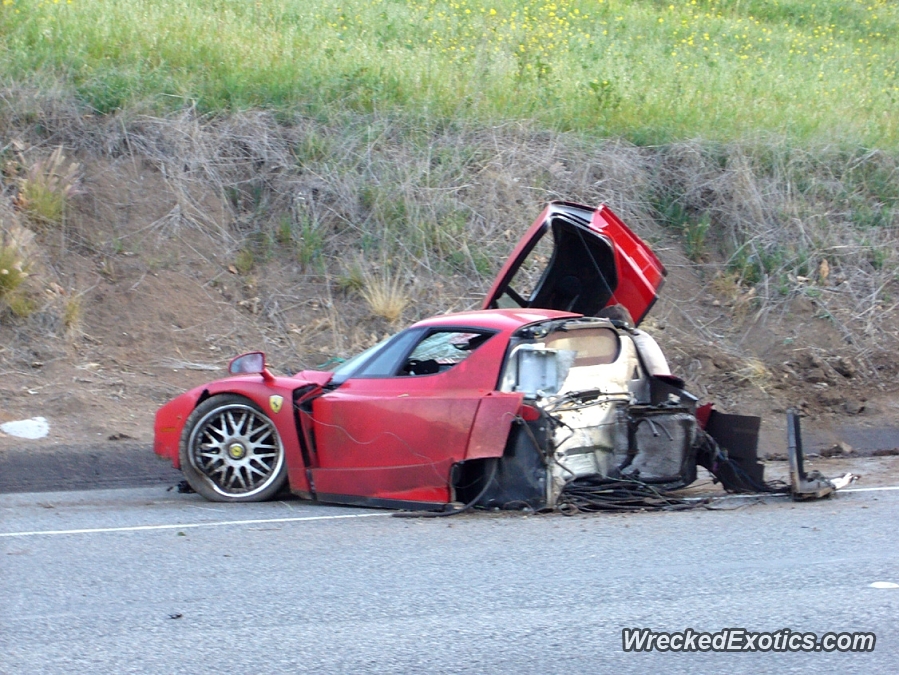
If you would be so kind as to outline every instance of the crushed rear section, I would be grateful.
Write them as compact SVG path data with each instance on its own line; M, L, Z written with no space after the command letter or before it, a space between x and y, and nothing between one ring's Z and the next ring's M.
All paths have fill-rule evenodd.
M697 408L697 399L684 390L682 381L667 374L652 374L668 367L655 353L647 360L646 334L608 319L580 318L552 321L519 329L512 341L501 376L499 391L520 393L525 396L502 456L458 464L452 479L457 500L489 508L559 509L565 512L639 508L680 508L694 504L670 493L696 481L697 466L706 467L729 492L792 493L796 499L830 494L835 484L820 477L805 477L802 484L766 482L757 455L759 417L719 414L708 406ZM801 466L801 446L796 455Z

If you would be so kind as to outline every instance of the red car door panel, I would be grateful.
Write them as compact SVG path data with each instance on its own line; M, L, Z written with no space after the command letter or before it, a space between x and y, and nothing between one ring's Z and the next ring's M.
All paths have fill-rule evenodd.
M607 206L603 205L594 212L591 224L591 229L605 234L614 242L616 263L618 270L618 284L610 304L619 304L627 308L637 326L652 307L664 282L666 271L661 262L648 246L633 233Z
M490 393L495 385L504 345L497 341L490 341L465 360L443 372L428 375L349 379L339 387L314 400L312 412L316 451L316 465L311 471L316 493L321 494L439 502L448 502L451 498L450 472L452 465L465 459L471 433L481 400Z

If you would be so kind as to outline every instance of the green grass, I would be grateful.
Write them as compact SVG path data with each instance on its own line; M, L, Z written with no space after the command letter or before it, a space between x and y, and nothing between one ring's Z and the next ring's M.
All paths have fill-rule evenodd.
M134 105L158 112L191 105L212 112L262 106L324 117L343 111L405 111L431 118L494 121L527 118L552 128L625 136L638 143L658 143L696 136L719 140L771 134L803 141L833 141L887 148L899 147L899 4L890 0L679 0L255 0L0 0L0 78L8 84L61 82L89 106L103 113Z

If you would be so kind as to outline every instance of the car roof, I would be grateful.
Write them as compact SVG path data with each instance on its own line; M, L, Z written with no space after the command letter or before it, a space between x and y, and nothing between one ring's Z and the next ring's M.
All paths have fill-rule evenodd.
M541 309L503 309L481 310L440 315L416 323L413 327L451 327L480 328L492 330L511 332L523 326L550 320L566 318L576 318L582 315L569 312Z

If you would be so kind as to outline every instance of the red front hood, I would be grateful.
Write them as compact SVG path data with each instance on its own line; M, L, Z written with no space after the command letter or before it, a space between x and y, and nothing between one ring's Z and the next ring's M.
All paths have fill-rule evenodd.
M543 211L517 245L496 278L482 305L484 309L503 307L530 307L574 312L586 315L595 315L604 307L618 303L628 310L636 325L640 323L656 300L666 274L665 268L647 244L638 237L604 204L595 209L581 205L563 202L552 202ZM517 274L532 253L537 257L535 249L544 235L551 235L552 251L533 289L528 288L526 296L515 288L522 283Z
M305 370L298 373L292 378L294 381L298 380L302 380L310 384L315 384L322 387L329 383L333 376L333 372L328 371Z

